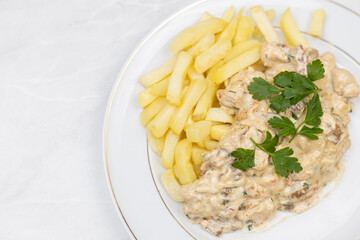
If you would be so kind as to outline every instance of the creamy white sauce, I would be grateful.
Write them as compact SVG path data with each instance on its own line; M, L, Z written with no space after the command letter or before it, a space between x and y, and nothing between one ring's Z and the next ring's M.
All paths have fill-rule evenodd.
M278 210L300 213L308 209L318 202L319 196L325 186L339 175L341 168L341 158L350 145L350 141L347 126L350 120L347 114L351 111L352 105L349 99L359 96L359 88L353 76L347 71L336 67L334 57L330 52L318 57L317 51L313 49L304 49L300 46L294 48L284 44L266 43L262 45L261 56L262 62L265 67L265 72L256 71L251 68L240 72L231 78L228 87L217 92L217 97L222 108L235 116L237 121L233 126L230 132L222 137L217 148L206 154L201 168L202 174L200 178L193 183L181 187L181 193L185 201L182 209L191 222L200 224L204 229L217 236L224 232L229 232L244 228L251 230L255 227L267 225L276 215ZM319 135L319 140L314 141L302 136L298 136L289 144L289 136L276 148L280 149L289 146L294 150L294 156L298 158L303 170L298 173L294 173L285 178L275 173L274 167L268 155L260 150L255 151L255 167L244 172L230 165L235 159L228 154L238 148L255 148L250 138L261 143L265 138L266 131L276 134L268 125L267 121L274 116L280 116L269 108L268 100L258 101L253 99L247 88L254 77L261 77L272 83L274 76L283 71L296 71L306 76L306 65L317 58L324 64L325 72L325 78L315 82L322 90L319 94L324 114L321 118L321 128L325 131ZM286 116L295 122L304 120L307 98L279 115ZM298 120L292 118L293 114L297 116Z

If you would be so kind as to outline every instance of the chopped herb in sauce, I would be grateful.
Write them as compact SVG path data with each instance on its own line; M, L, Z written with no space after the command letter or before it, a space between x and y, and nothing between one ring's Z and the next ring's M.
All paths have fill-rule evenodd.
M253 228L253 222L251 219L249 222L250 224L246 227L248 227L248 231L251 231Z
M243 191L243 195L244 197L247 196L247 192L245 191Z
M228 90L228 92L230 92L236 94L237 92L232 90Z
M293 202L289 201L285 203L281 203L282 205L286 207L287 206L291 205L292 203Z
M290 61L290 57L292 59L296 58L294 57L296 56L289 54L287 56Z

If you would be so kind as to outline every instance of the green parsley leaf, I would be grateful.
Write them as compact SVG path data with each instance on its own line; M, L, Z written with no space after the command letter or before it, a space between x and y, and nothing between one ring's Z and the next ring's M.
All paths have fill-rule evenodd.
M276 148L274 148L278 145L279 139L278 135L275 135L273 138L270 132L267 132L266 135L266 139L261 143L260 144L256 143L255 142L253 139L251 139L255 145L261 149L265 149L266 151L271 153L275 152Z
M306 126L304 126L298 134L301 135L302 135L312 140L318 140L319 138L314 134L319 134L323 133L323 129L316 127L310 128Z
M289 106L290 108L290 100L285 98L284 96L280 94L281 95L276 95L270 98L270 107L278 113L280 112L284 112Z
M275 117L271 118L268 122L271 127L275 128L280 129L278 133L281 136L289 136L294 133L296 133L296 129L294 124L289 118L282 116L281 118L277 117Z
M284 177L288 177L288 174L291 173L295 172L299 172L303 169L298 161L298 159L294 157L289 157L294 153L292 149L288 147L287 147L273 153L272 155L272 159L274 164L275 170L276 173L279 174Z
M295 72L291 72L285 71L280 73L274 77L274 84L278 86L283 88L288 87L290 87L291 82L294 77Z
M233 161L232 166L238 168L243 171L245 171L249 168L251 168L255 166L254 157L255 153L255 149L249 149L237 148L237 150L233 151L230 155L238 159L234 163Z
M321 123L321 119L320 118L323 114L323 113L319 96L316 92L314 95L307 104L307 109L306 113L305 120L304 122L309 125L314 127L318 127Z
M310 64L307 65L307 71L308 77L311 81L315 81L323 78L324 76L325 70L324 70L322 62L318 59L316 60L315 60Z
M294 105L312 93L316 90L316 85L312 83L309 79L297 73L294 73L294 75L293 79L290 83L290 86L286 88L285 89L283 93L283 94L286 99L290 99L291 106L292 105Z
M253 77L253 82L250 83L248 87L250 94L253 94L253 99L259 100L260 101L265 99L274 94L281 92L282 90L276 87L262 78L258 77L254 78Z

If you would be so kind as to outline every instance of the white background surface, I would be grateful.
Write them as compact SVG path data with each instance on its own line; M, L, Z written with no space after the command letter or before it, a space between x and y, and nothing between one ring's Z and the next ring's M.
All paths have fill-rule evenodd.
M144 36L164 19L179 9L193 2L188 0L48 0L0 0L0 239L40 239L129 239L114 209L106 184L103 167L101 141L104 115L108 97L120 69L127 57ZM342 4L360 13L360 3L356 0L343 0Z

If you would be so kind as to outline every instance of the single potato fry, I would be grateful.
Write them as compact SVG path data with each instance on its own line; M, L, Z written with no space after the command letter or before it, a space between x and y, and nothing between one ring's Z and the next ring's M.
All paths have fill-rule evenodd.
M178 135L180 134L184 127L193 108L196 104L202 94L205 90L206 86L205 79L198 79L200 80L195 80L191 81L190 85L183 98L183 102L181 106L177 108L176 112L173 115L170 119L169 125L173 132Z
M232 6L228 8L224 13L222 17L222 19L226 21L226 22L230 22L232 19L235 13L235 8L236 7Z
M267 42L280 42L279 38L274 29L266 14L261 6L256 6L249 9L253 18L256 24L259 28L262 34Z
M166 77L166 78L155 84L149 88L151 94L157 96L166 96L169 83L169 81L170 77Z
M215 34L211 33L207 33L202 39L186 51L189 53L194 57L198 56L199 55L212 46L215 42Z
M181 195L180 192L180 185L177 181L174 174L174 170L173 169L169 169L163 173L161 177L162 184L163 184L165 189L170 196L173 200L179 202L183 202L184 200Z
M317 37L321 37L323 32L324 21L325 15L325 10L323 9L318 9L313 12L313 14L312 19L310 27L309 34L310 34Z
M196 146L197 146L201 148L205 148L204 143L202 142L195 142Z
M177 174L181 184L187 184L191 183L196 180L196 175L194 171L193 167L190 161L191 160L192 148L192 143L187 139L183 139L177 143L175 150L175 163Z
M220 125L216 125L212 126L210 134L211 138L216 140L220 140L221 137L230 131L231 127L231 125L229 124L218 124Z
M192 115L192 118L196 121L197 121L205 119L207 113L209 108L213 105L214 99L216 96L216 91L218 90L219 86L212 81L208 79L206 79L206 88L204 92L200 98L198 102Z
M212 75L211 76L211 80L216 84L220 84L224 81L229 78L236 73L245 68L253 64L259 60L260 58L260 48L256 47L247 51L230 61L226 63L222 66L216 69Z
M195 165L194 163L193 167L197 178L199 178L201 175L202 171L201 170L201 166L199 165Z
M234 118L224 110L220 108L210 108L205 119L205 120L210 121L220 122L225 123L232 123L234 122Z
M180 52L176 63L173 71L170 77L169 83L167 91L167 95L166 97L169 103L178 106L181 104L181 95L183 88L184 84L184 80L189 68L191 65L193 60L191 55L188 53L183 51L181 52Z
M227 39L221 39L217 42L210 48L198 56L196 58L194 64L195 69L200 73L204 72L213 66L227 55L231 50L231 41Z
M191 162L188 162L181 166L176 164L175 166L176 166L179 178L178 178L181 184L184 185L189 184L193 182L197 179L196 174L192 165Z
M189 125L186 129L186 135L188 140L192 142L202 142L204 139L210 135L210 131L212 126L212 123L209 121L199 121Z
M273 9L269 9L271 10L266 10L265 13L269 21L272 22L275 15L275 10ZM260 40L263 36L259 28L257 27L259 26L256 26L254 32L253 36L256 38Z
M166 99L163 97L159 97L146 107L140 114L140 121L143 126L146 126L158 113L164 107L166 103Z
M213 18L215 18L213 15L206 11L206 12L203 13L200 18L199 21L200 22Z
M172 132L174 131L169 130L165 137L164 146L163 148L161 161L164 168L169 169L173 167L175 158L175 148L179 140L179 136Z
M217 147L218 141L210 140L206 141L204 141L205 148L209 151L210 151L215 148Z
M210 18L210 19L196 23L196 24L180 32L171 43L170 46L170 50L175 53L176 53L191 46L197 42L202 38L208 33L215 33L223 31L227 24L224 20L216 18Z
M154 101L154 100L158 98L159 97L150 93L150 89L146 89L144 90L143 91L139 93L138 98L140 107L144 108L145 107Z
M243 53L255 47L261 47L261 42L256 40L247 40L249 41L244 41L239 43L232 48L229 54L228 54L224 60L225 63L237 57Z
M202 165L203 161L203 154L209 151L206 151L208 150L199 147L195 145L193 145L192 150L192 159L194 164L197 165Z
M233 38L233 43L234 45L240 42L248 40L252 35L254 31L255 27L253 21L250 17L246 16L242 16L240 20L239 21L234 39Z
M169 128L169 120L176 110L176 107L170 104L166 103L166 104L161 110L154 118L154 119L150 121L147 127L148 131L156 137L160 138L164 135Z
M192 118L192 113L190 113L184 128L186 129L188 126L194 123L194 120Z
M224 30L224 31L220 33L219 39L227 39L231 41L232 41L235 35L239 21L242 17L242 16L244 9L243 7L239 12L230 22Z
M195 80L204 80L205 82L205 78L204 75L196 71L194 67L192 66L191 66L188 72L188 76L190 80L194 81Z
M287 8L283 14L282 14L280 22L280 27L286 39L289 43L291 45L296 47L300 44L305 48L309 48L310 46L300 31L296 24L292 14L289 8L288 9Z
M177 59L177 55L175 55L163 63L160 67L145 74L140 77L139 82L146 88L148 88L158 82L171 74L175 65Z
M162 155L163 148L164 146L164 142L165 138L163 137L158 138L154 136L148 131L147 136L150 146L153 151L160 156Z

